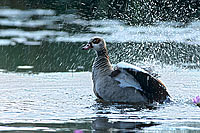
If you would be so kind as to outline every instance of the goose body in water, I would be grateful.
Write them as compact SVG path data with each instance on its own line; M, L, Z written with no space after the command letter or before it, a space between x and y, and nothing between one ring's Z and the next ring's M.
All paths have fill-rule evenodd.
M116 64L115 68L113 68L109 60L107 46L106 48L106 43L104 39L99 37L94 37L90 39L90 41L81 49L85 50L92 49L96 52L96 56L95 60L93 64L92 71L93 89L96 96L101 99L105 101L111 102L126 103L150 103L155 102L162 103L169 99L169 95L164 84L150 73L147 71L143 69L133 65L123 62Z

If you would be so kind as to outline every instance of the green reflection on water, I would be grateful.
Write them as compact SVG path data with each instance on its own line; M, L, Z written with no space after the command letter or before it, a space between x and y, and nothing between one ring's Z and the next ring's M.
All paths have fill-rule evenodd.
M42 45L32 46L25 45L7 46L1 46L0 49L0 68L2 69L6 69L10 71L18 71L16 66L34 66L33 72L50 72L67 71L71 69L73 69L77 71L88 70L91 66L91 54L83 54L83 52L81 49L81 44L77 44L69 43L71 44L62 43L58 43L54 44L47 42L43 42L43 44Z
M95 57L95 52L91 50L87 51L81 50L82 43L57 43L43 42L42 45L28 45L0 46L0 69L5 69L9 71L24 71L16 68L19 66L33 66L32 72L52 72L75 71L91 71L92 64ZM154 61L163 64L167 64L180 66L185 63L190 64L196 64L192 67L199 67L200 51L200 45L188 45L172 43L142 43L144 44L138 43L115 43L113 44L108 44L108 47L110 59L113 64L117 63L121 61L125 61L134 64L141 62L150 62Z
M132 63L136 62L157 61L161 63L162 64L179 65L183 65L185 63L192 64L196 64L197 67L199 63L200 56L199 51L200 53L200 46L198 45L191 45L179 43L171 43L165 42L167 43L126 43L114 45L112 43L111 47L112 46L110 50L112 51L111 56L115 63L116 63L123 60L124 61L130 62Z

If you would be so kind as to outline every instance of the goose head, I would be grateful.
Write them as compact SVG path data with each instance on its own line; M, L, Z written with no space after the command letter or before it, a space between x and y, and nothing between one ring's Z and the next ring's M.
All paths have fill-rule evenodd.
M84 50L93 49L97 52L102 51L106 49L106 44L104 39L100 37L94 37L90 39L88 43L84 46L81 48Z

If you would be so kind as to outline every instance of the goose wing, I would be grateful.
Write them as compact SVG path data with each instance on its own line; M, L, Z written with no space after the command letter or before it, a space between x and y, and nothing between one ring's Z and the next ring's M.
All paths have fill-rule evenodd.
M138 67L124 62L121 62L116 65L116 69L111 73L111 77L115 80L119 82L119 86L123 88L130 87L132 87L138 90L149 99L150 102L156 101L157 102L162 102L166 100L169 96L168 92L167 92L166 88L162 82L152 75L147 71Z

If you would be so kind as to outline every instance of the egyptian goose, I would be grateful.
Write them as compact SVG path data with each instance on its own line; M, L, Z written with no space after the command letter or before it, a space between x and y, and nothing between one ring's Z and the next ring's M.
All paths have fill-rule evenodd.
M101 99L105 101L111 102L126 103L150 103L155 102L162 103L169 100L170 95L168 93L165 86L164 86L162 82L145 70L136 66L123 62L118 63L115 67L114 69L109 61L108 52L106 47L106 43L104 39L99 37L94 37L90 39L90 41L82 48L83 50L94 49L95 52L96 50L96 56L95 60L93 64L92 71L93 89L96 96Z

